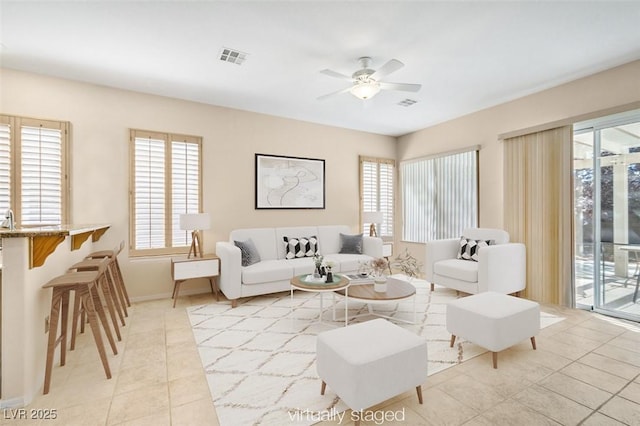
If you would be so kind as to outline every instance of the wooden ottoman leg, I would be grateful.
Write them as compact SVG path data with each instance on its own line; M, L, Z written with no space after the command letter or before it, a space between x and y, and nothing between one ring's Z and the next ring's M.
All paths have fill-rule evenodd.
M433 292L434 290L434 283L431 283L430 286L430 291Z
M456 336L452 334L450 341L450 347L453 347L456 339Z
M326 388L326 384L323 380L322 382L321 387L321 395L324 395L325 393Z
M534 350L538 349L537 348L536 345L535 336L534 336L530 338L533 349Z
M492 352L492 356L493 366L494 369L497 369L498 357L498 352Z
M416 389L418 397L419 404L423 404L423 398L422 394L421 385L420 385L416 387Z

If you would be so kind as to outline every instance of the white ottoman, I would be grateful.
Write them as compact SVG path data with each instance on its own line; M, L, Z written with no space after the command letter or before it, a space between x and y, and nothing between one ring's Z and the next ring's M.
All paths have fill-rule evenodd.
M536 347L535 338L540 329L540 311L539 304L532 301L494 292L485 292L459 299L447 305L446 320L447 331L452 334L450 346L453 347L456 336L461 337L493 352L493 368L497 368L497 353L525 339L530 338L534 351Z
M421 384L427 379L427 343L423 338L384 319L377 319L324 332L317 336L317 371L322 381L321 394L323 394L327 385L353 410L358 412L415 387L421 404L422 400Z

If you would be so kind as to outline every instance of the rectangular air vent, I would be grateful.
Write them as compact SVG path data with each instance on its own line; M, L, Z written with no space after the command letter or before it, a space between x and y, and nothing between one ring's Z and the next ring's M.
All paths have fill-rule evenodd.
M418 102L415 100L410 99L406 98L397 104L404 107L408 107L413 105Z
M243 52L228 48L225 47L221 50L219 58L222 61L240 65L244 62L248 54Z

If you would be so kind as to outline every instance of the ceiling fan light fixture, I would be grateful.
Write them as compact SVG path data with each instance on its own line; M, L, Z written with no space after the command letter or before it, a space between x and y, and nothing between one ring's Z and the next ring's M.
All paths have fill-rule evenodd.
M350 93L356 97L362 100L366 100L371 98L377 94L380 90L380 86L378 82L369 78L368 80L360 81L356 82L350 90Z

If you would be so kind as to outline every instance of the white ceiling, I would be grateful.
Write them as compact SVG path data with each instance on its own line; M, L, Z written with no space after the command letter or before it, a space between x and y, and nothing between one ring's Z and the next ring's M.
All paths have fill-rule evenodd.
M510 2L342 1L256 1L142 2L104 1L0 1L0 55L1 66L109 86L359 130L397 136L632 61L640 58L640 2L562 2L514 1ZM383 91L371 100L361 101L348 93L320 102L316 97L346 87L350 83L324 75L318 71L327 68L349 75L358 68L357 57L372 56L374 70L393 57L406 65L383 80L423 84L418 93ZM243 66L220 61L218 57L223 46L249 53ZM409 97L418 103L405 108L396 104Z

